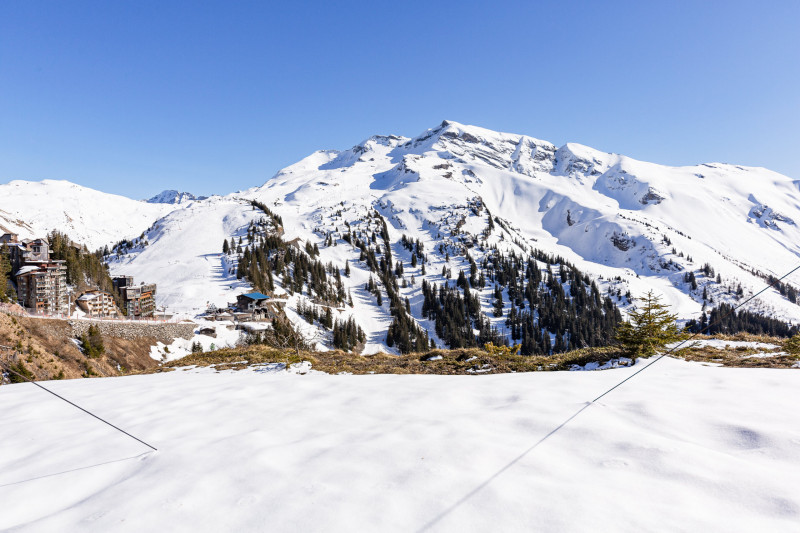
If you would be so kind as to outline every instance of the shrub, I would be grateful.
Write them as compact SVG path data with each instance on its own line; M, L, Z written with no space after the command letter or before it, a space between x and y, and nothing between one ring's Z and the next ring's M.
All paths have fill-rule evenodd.
M788 353L796 357L800 357L800 334L796 334L787 340L783 344L783 349Z
M86 356L90 358L99 358L105 351L103 340L98 328L94 325L90 325L88 332L80 337L81 347Z
M9 372L9 378L11 383L22 383L28 380L35 381L35 375L29 370L25 366L20 360L18 363L10 365L9 368L12 372Z
M518 355L520 351L522 345L518 344L512 347L508 346L496 346L491 342L484 344L484 350L493 356L504 357L514 355Z

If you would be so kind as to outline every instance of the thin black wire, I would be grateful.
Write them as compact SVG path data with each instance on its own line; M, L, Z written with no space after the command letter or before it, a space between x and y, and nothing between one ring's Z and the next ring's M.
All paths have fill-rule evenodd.
M138 438L131 434L108 421L56 393L23 375L15 371L0 360L0 364L6 370L60 399L102 422L110 426L118 431L139 442L150 448L154 451L157 451L157 448Z
M747 303L799 269L800 264L788 273L770 283L760 291L732 309L729 313L717 319L702 330L694 334L671 349L626 378L622 380L604 392L592 401L585 404L556 427L486 480L422 526L417 532L421 533L427 531L440 522L448 515L488 485L496 478L538 447L544 442L566 426L601 398L631 379L697 336L703 333L732 314Z

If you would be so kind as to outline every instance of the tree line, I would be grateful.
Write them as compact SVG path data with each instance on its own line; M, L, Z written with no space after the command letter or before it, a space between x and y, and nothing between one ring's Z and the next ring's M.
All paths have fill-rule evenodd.
M601 346L609 343L621 318L619 310L607 296L603 297L595 283L586 275L560 257L548 255L536 250L526 259L514 253L505 255L495 251L484 259L480 271L476 262L467 254L471 276L460 270L455 286L423 283L423 316L434 320L437 334L452 348L480 345L490 342L497 344L520 343L522 355L558 353L587 346ZM493 283L493 313L495 317L505 316L506 334L501 334L491 323L481 310L480 302L472 287L481 287L483 283ZM539 262L546 263L542 269Z
M733 305L726 303L721 303L716 307L711 309L709 313L703 312L699 320L693 319L687 322L686 329L693 333L703 332L708 335L721 334L732 334L743 332L759 335L765 335L781 337L790 337L800 332L799 327L780 320L745 310L735 310Z

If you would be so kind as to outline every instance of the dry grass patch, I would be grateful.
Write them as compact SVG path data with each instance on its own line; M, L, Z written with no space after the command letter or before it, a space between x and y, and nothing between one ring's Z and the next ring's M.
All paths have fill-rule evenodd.
M674 355L688 361L712 363L730 367L759 368L791 368L800 361L799 356L785 353L784 348L787 339L762 335L742 334L732 335L715 335L712 339L735 342L756 342L775 345L775 348L728 345L721 349L710 346L698 346L688 343L686 348L681 349Z
M370 355L361 355L339 351L295 353L264 346L250 346L248 347L223 349L207 353L195 354L164 364L169 369L193 365L200 366L214 366L217 370L232 369L241 369L255 364L280 363L290 364L309 361L314 369L333 374L343 373L360 374L431 374L454 375L562 370L567 370L573 365L584 365L592 362L603 363L621 356L620 350L614 347L588 348L551 356L492 355L481 349L432 350L424 353L415 353L398 356L381 353Z
M149 356L150 346L157 344L155 339L144 339L129 340L107 336L102 336L106 349L104 354L90 362L75 343L71 328L67 321L63 320L13 316L0 312L0 345L10 346L10 349L0 349L0 356L6 364L15 364L19 361L34 375L35 380L66 379L100 376L114 376L154 368L159 364Z
M429 374L456 375L568 370L574 365L583 366L593 362L602 365L612 360L617 360L625 355L619 347L586 348L549 356L525 356L505 354L491 354L484 350L476 348L448 350L440 349L397 356L387 354L361 355L339 351L297 353L261 345L222 349L212 352L194 354L168 363L153 371L159 372L192 365L204 367L213 365L218 370L243 369L256 364L281 363L289 365L308 360L314 369L332 374L344 373L357 374ZM781 353L786 339L745 334L729 336L714 336L719 340L768 343L779 347L770 349L731 345L722 349L709 346L687 346L670 355L686 360L735 367L790 368L800 360L797 356ZM757 354L773 354L766 357L752 357Z

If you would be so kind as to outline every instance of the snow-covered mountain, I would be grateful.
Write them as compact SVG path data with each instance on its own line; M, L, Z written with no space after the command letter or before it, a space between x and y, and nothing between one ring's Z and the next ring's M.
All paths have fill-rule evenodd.
M562 256L599 281L603 289L639 295L652 288L686 319L699 317L705 301L707 308L721 301L734 302L764 287L766 276L781 276L797 264L800 246L798 182L769 170L722 164L709 164L687 167L665 167L571 143L560 148L541 140L447 121L415 138L375 136L347 151L320 151L279 172L262 186L248 191L243 196L264 202L283 217L288 238L296 237L319 244L323 261L359 263L357 251L340 246L324 247L328 234L338 237L362 222L367 212L375 209L387 219L393 244L404 234L422 241L430 262L425 278L441 281L441 267L466 270L465 251L479 264L493 246L525 256L534 248ZM776 291L770 291L753 303L751 308L789 320L800 320L800 308ZM420 300L418 285L405 290L417 312ZM489 306L490 287L481 292L482 304ZM406 275L421 279L420 269L406 269ZM353 275L356 288L369 274ZM399 245L394 254L409 259Z
M197 197L190 193L186 192L180 192L176 190L165 190L160 193L145 201L149 203L174 204L180 204L198 200L203 200L208 197L203 196Z
M58 230L67 234L75 241L93 250L140 234L159 218L176 207L162 204L149 204L118 195L108 194L62 180L45 180L38 182L16 180L0 186L0 231L19 233L21 238L45 237L50 231Z
M763 288L769 276L779 277L797 265L800 254L800 191L797 181L766 169L716 163L672 168L572 144L559 147L538 139L446 121L412 139L399 136L374 136L346 151L319 151L284 169L258 187L222 198L177 205L143 203L91 191L62 182L45 182L40 185L15 182L1 187L16 192L17 200L0 199L0 205L19 226L38 224L36 229L67 222L84 238L95 230L94 242L104 244L146 233L137 245L112 256L111 271L159 283L159 304L189 314L202 311L207 303L225 304L247 284L234 276L238 255L222 255L222 240L243 239L243 250L260 239L249 231L263 213L254 210L251 201L261 202L282 219L283 239L319 247L319 261L343 271L347 261L352 274L341 278L345 291L352 295L353 306L336 307L334 318L354 317L367 334L366 351L385 349L385 335L393 314L365 288L374 275L351 237L368 236L378 230L376 216L386 223L392 258L404 266L398 278L399 296L408 299L410 313L440 346L433 321L423 317L421 282L453 285L461 270L469 274L471 259L488 278L485 287L471 289L494 326L503 331L511 302L507 286L498 287L490 268L500 255L527 258L540 253L566 260L595 281L602 292L625 310L630 300L652 288L687 320L722 302L737 302ZM800 321L800 307L790 300L795 284L791 277L783 291L770 290L748 305L749 309L785 320ZM301 320L292 312L305 295L288 295L288 314L324 345L331 335ZM425 261L411 264L413 254L404 243L419 240ZM495 318L491 312L498 289L502 289L503 314ZM36 187L51 189L48 202L35 195ZM284 289L280 273L275 278L277 295ZM380 253L381 239L368 245ZM77 198L103 196L81 203Z

